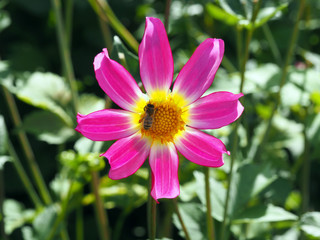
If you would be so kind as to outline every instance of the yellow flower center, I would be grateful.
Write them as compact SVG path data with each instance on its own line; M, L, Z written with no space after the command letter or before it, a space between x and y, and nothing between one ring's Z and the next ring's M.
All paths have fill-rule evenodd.
M140 118L139 122L141 123L141 131L142 135L151 137L153 141L156 140L160 141L162 143L173 142L175 136L179 131L183 131L186 124L183 118L184 112L174 101L170 94L167 98L161 101L153 100L149 101L144 108L144 111Z

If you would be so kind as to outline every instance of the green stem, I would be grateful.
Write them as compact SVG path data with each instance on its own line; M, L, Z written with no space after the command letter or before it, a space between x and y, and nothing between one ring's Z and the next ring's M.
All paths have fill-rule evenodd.
M70 50L72 39L72 32L73 14L73 0L66 0L66 8L65 12L66 20L66 37L67 45L69 48Z
M246 64L248 60L249 56L249 47L252 37L253 33L255 29L254 24L258 13L260 8L261 0L256 2L252 10L253 11L252 16L251 22L252 24L252 28L248 31L246 40L245 45L244 53L244 57L241 63L241 70L240 68L241 73L241 77L240 92L244 91L243 90L245 80L245 76Z
M51 0L54 11L56 22L57 38L58 36L59 47L61 60L66 73L66 78L69 83L70 89L71 89L72 99L73 108L74 114L76 114L78 110L78 98L77 87L75 79L74 74L68 43L66 36L66 33L63 22L61 10L61 4L60 0Z
M282 64L282 60L281 55L279 49L277 45L270 29L267 23L262 26L262 29L266 38L269 43L270 48L272 53L273 54L276 61L279 66Z
M50 231L46 240L52 240L55 236L57 234L58 228L62 221L63 221L67 214L68 203L69 203L71 197L73 185L74 185L74 181L69 181L69 187L68 191L66 195L61 201L61 209ZM68 237L64 231L63 232L59 234L65 239L68 239Z
M129 206L124 209L117 218L117 221L113 231L113 238L114 240L118 240L121 239L121 235L123 231L123 226L126 218L131 211L131 206Z
M170 13L171 0L166 0L165 11L165 19L164 23L166 31L168 32L169 19Z
M241 59L243 55L242 53L243 49L243 44L242 29L243 29L241 25L237 25L236 28L236 39L237 55L238 67L241 71Z
M172 200L174 201L173 202L175 210L176 213L182 228L185 235L185 238L186 240L190 240L191 239L187 229L186 225L185 225L179 210L177 198L176 198Z
M174 207L171 201L170 200L164 201L166 202L161 203L162 207L162 212L163 214L161 218L160 219L161 222L156 223L161 226L160 230L158 227L158 238L162 239L163 238L172 238L172 225L173 227L172 221L172 217L174 209Z
M225 56L224 55L221 65L230 73L237 72L237 69L236 68L229 59Z
M149 183L149 187L150 191L149 193L147 207L148 207L147 211L148 217L148 230L149 240L155 240L156 236L156 201L152 198L151 193L152 179L151 174L151 170L149 170L149 179L150 179Z
M92 191L95 197L94 205L96 218L99 230L101 240L106 240L110 239L110 235L109 224L107 216L106 211L104 208L99 192L99 177L97 172L93 171L92 170L91 175L92 179L91 184Z
M84 235L83 228L84 230L83 217L83 209L81 201L80 204L77 208L76 211L76 240L82 240L84 239ZM83 195L83 189L82 189L78 192L80 192L80 198L82 201Z
M100 8L104 14L103 16L100 15L104 21L108 22L110 25L114 30L128 45L137 55L138 51L139 45L137 41L118 19L112 10L106 0L87 0L92 4L90 5L95 6L92 1L95 1L99 9ZM93 7L93 8L99 16L99 12L97 8Z
M234 133L232 147L232 152L230 164L230 168L228 176L227 183L226 197L224 211L222 226L220 234L221 234L220 239L227 239L229 238L225 238L225 233L226 229L230 222L228 221L230 221L227 215L228 215L229 205L229 201L231 189L231 185L233 173L234 163L238 148L238 142L237 131L239 122L238 120L235 124L233 132Z
M211 214L212 210L211 208L210 189L209 173L209 169L208 167L204 167L205 181L205 185L206 203L207 209L206 213L207 231L208 239L214 240L215 238L214 228L214 224L213 219Z
M302 15L304 7L305 1L306 0L301 0L300 3L296 21L293 30L292 36L290 40L289 46L284 65L282 69L282 72L279 85L279 89L277 93L276 92L276 97L275 102L273 106L270 118L268 120L267 124L266 129L255 153L253 159L256 159L260 154L268 138L270 129L272 124L273 118L277 109L281 102L281 92L284 85L285 84L289 66L289 64L291 61L293 56L295 44L298 36L299 28L299 21Z
M233 169L235 160L238 150L238 129L240 122L240 118L235 124L234 130L232 150L230 166L230 170L228 175L226 195L224 212L220 239L225 239L225 234L227 227L230 223L230 219L228 219L229 203L230 194L231 190L231 185L233 173ZM240 71L241 81L239 91L242 92L244 87L245 77L246 64L248 60L249 56L249 47L255 27L254 26L255 21L260 8L261 1L257 1L259 2L254 2L255 4L252 9L253 11L251 20L252 26L248 31L245 44L244 53L242 61L240 61L241 57L242 56L238 56L240 64ZM240 33L241 33L239 29L237 29L237 38L240 39L241 37ZM238 55L243 52L238 48ZM241 47L239 44L237 47Z
M0 239L7 240L8 240L8 236L6 235L5 230L3 218L4 217L3 210L3 205L5 198L5 192L4 187L5 187L3 175L3 171L4 170L0 169L0 219L1 217L0 226Z
M10 155L12 158L14 166L25 188L36 208L38 208L42 207L42 204L40 199L37 194L28 177L18 157L10 140L8 139L7 141L8 151Z
M106 22L102 8L97 4L97 1L93 0L89 0L89 2L96 13L97 13L100 26L106 46L106 47L110 53L111 52L113 47L112 38L112 36L108 25Z
M308 211L309 204L310 188L310 169L309 146L309 142L307 137L306 128L306 123L305 126L303 133L304 139L304 151L303 156L304 162L303 160L302 179L302 201L301 214L302 214Z
M14 99L11 93L4 87L3 86L3 91L6 101L8 105L10 114L14 124L15 128L19 130L17 134L27 161L32 173L32 176L40 193L40 195L45 204L49 204L52 203L52 200L49 193L44 181L37 163L33 152L29 142L25 133L21 128L21 119Z

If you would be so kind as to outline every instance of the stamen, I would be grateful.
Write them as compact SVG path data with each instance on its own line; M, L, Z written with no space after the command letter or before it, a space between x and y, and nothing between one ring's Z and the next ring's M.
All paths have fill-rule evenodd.
M153 105L155 110L153 116L151 116L153 119L151 128L147 130L144 127L144 122L148 114L147 111L142 114L139 121L142 125L141 131L142 135L149 136L154 140L158 140L162 143L169 142L173 142L175 135L180 131L184 130L185 123L182 119L182 112L181 108L177 106L174 102L171 97L167 97L169 98L164 101L160 102L153 102L151 99L149 103Z

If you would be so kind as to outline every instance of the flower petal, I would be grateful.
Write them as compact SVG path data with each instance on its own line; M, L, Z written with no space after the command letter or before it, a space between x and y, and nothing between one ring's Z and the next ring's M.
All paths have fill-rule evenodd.
M130 176L138 170L144 162L148 156L150 151L151 143L149 139L141 137L141 133L138 133L133 135L126 138L123 138L115 142L102 156L106 157L110 164L111 168L108 175L110 179L116 180Z
M138 85L130 74L125 68L115 61L110 59L108 55L107 49L103 49L103 51L96 56L94 60L94 64L95 74L97 79L100 86L103 90L116 104L122 108L130 111L134 111L137 101L143 98L143 94L139 88Z
M141 78L146 91L150 96L154 90L158 90L168 92L172 82L173 76L173 59L166 31L162 22L158 18L147 17L146 20L145 32L141 43L139 47L139 51L140 71Z
M214 79L215 74L222 60L224 52L224 44L223 40L219 39L207 39L200 44L193 54L189 60L182 69L177 77L173 87L173 94L183 95L183 97L187 99L187 104L191 103L198 99L210 86Z
M175 147L172 143L163 144L156 142L154 142L151 148L149 160L152 173L152 186L151 195L156 201L160 198L174 198L178 196L180 192L179 186L178 173L178 167L179 161L177 153Z
M186 126L186 131L175 139L175 145L180 153L184 156L189 160L199 165L210 167L220 167L224 164L222 156L225 153L230 154L226 149L226 148L222 141L212 136L195 129Z
M189 120L188 125L195 128L204 129L214 129L222 127L227 125L233 122L239 118L243 112L244 108L238 99L244 95L242 93L238 94L234 94L229 92L216 92L201 98L196 101L189 106Z
M138 131L139 127L138 125L133 123L133 113L124 110L106 109L91 113L87 115L83 115L78 113L77 118L78 125L75 130L76 130L84 136L94 141L106 141L113 140L129 136Z

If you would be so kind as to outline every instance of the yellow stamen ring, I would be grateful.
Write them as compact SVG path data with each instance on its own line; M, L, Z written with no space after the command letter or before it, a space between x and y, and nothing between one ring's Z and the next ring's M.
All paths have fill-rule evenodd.
M142 114L139 122L141 123L141 131L142 135L151 137L153 140L157 140L163 143L169 142L173 142L175 135L180 131L184 130L185 123L182 118L182 112L181 108L177 106L174 102L170 96L169 98L164 101L160 102L155 102L150 100L149 104L153 104L155 108L155 114L154 112L152 127L148 130L143 129L143 120L146 114L145 112Z

